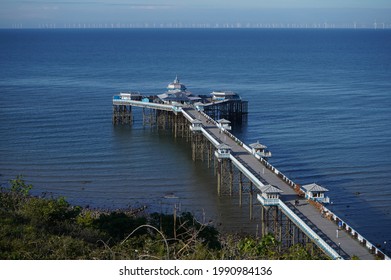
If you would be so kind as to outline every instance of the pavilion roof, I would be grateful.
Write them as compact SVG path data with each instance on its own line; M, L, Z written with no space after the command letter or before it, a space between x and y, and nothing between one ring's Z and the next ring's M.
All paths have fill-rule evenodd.
M190 122L193 124L202 124L202 121L198 119L195 119Z
M258 142L260 141L255 142L257 143L253 143L249 145L251 148L258 149L264 149L268 147L262 144Z
M276 187L272 185L268 184L268 185L261 186L260 189L262 193L282 193L283 191Z
M224 149L231 149L231 147L223 143L219 144L217 147L217 149L221 149L219 150Z
M315 183L310 184L304 185L301 187L307 192L311 191L312 192L325 192L329 191L329 190Z
M216 121L219 123L222 124L227 124L232 123L230 121L223 118Z

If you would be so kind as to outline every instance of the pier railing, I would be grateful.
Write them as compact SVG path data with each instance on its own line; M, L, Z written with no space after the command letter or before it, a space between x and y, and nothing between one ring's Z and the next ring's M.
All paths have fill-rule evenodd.
M162 110L169 111L179 112L180 110L178 106L162 104L158 103L148 102L139 101L128 99L114 99L115 95L113 98L113 105L128 105L145 108L156 109Z
M323 209L324 213L327 213L327 216L338 225L339 225L341 230L343 230L349 234L355 239L362 245L366 247L370 252L382 259L389 260L391 260L391 258L388 256L381 250L365 238L338 216L330 210L324 206L323 205Z
M262 197L262 195L258 194L257 195L258 202L259 200L263 206L278 206L279 204L280 199L276 198L270 199L272 198L265 199L267 198Z
M282 211L304 232L305 232L308 237L316 244L328 255L333 259L337 260L342 259L341 255L339 254L328 244L318 235L306 224L284 203L280 200L279 201L279 206Z

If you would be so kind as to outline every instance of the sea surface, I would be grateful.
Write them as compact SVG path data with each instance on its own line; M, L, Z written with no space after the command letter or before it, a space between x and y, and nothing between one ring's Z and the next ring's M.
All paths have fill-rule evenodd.
M248 208L238 208L236 198L216 197L216 178L203 164L192 162L190 145L185 141L143 126L141 112L135 112L134 126L112 126L112 95L129 90L145 93L163 93L176 74L193 93L208 93L214 90L233 90L249 101L248 122L234 129L234 134L248 144L260 140L273 154L270 162L298 184L317 183L329 189L333 210L359 232L375 244L391 246L391 30L191 29L136 29L58 30L0 30L0 183L4 186L18 174L22 174L27 182L33 184L33 193L64 196L72 203L84 206L114 209L147 205L150 211L190 211L220 227L238 232L243 231L248 223Z

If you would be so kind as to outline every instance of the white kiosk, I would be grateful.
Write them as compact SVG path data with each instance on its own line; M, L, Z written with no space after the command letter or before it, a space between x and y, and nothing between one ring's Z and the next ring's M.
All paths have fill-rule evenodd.
M195 119L191 121L190 130L193 131L201 131L203 124L202 126L202 121L198 119Z
M218 125L220 129L231 130L230 121L225 119L220 119L218 120L217 121Z
M215 152L215 156L219 159L223 159L230 158L230 155L231 147L225 144L219 144L216 148L218 149Z
M284 192L275 186L268 184L270 185L265 185L260 187L261 194L258 194L257 197L258 201L260 201L263 206L275 206L279 205L280 197L280 193Z
M325 196L325 192L329 191L329 190L317 184L313 183L311 184L303 185L301 188L305 194L305 196L308 200L309 199L322 203L330 203L330 198Z
M248 145L252 148L252 152L254 156L258 155L261 158L267 158L271 157L271 153L270 151L266 151L267 146L266 146L262 144L257 141L258 142Z

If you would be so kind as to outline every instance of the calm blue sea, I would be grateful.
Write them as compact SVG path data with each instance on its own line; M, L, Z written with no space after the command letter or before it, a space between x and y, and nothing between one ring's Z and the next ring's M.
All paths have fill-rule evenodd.
M0 183L4 185L18 174L23 174L28 183L34 184L34 194L45 192L64 196L73 203L85 206L110 208L135 207L147 204L151 210L171 212L174 206L200 214L220 225L240 230L246 222L247 208L239 209L231 198L218 198L216 194L216 178L202 165L193 163L188 143L143 127L141 115L136 115L134 127L111 126L112 96L122 91L131 90L146 93L162 93L177 74L191 92L207 93L213 90L233 90L250 102L248 122L233 132L248 144L259 140L273 152L270 162L296 182L302 184L315 182L329 189L334 211L374 243L391 242L391 30L314 30L210 29L206 30L188 29L115 29L111 30L0 30Z

